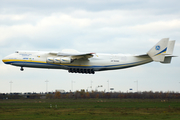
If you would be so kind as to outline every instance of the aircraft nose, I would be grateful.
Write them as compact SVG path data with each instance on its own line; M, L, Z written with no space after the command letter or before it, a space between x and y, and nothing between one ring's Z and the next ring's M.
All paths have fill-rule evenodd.
M2 60L5 64L5 58L4 58Z
M8 64L7 61L7 57L5 57L1 60L6 64Z

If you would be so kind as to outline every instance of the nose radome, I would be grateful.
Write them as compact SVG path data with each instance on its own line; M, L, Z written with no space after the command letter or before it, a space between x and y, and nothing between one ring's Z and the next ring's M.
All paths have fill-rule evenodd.
M1 60L5 63L6 61L6 57Z
M6 64L8 64L8 57L7 56L3 58L2 61Z
M6 60L2 59L3 62Z
M6 64L10 64L11 59L15 58L16 56L13 54L15 53L11 54L7 56L6 56L1 60Z

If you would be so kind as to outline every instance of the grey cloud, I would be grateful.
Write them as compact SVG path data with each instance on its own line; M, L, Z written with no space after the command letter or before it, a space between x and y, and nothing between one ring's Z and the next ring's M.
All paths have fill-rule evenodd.
M125 0L127 1L119 0L110 0L112 1L106 0L99 0L101 1L93 0L73 0L69 1L63 0L25 0L27 1L21 0L15 0L17 1L11 0L6 0L8 1L3 0L1 3L0 7L2 12L8 13L9 12L13 13L18 12L16 13L33 12L39 12L42 14L46 14L57 11L61 10L62 11L68 11L68 9L82 9L90 11L100 11L107 10L122 9L126 10L131 9L138 9L142 10L147 9L155 9L160 11L156 13L162 14L165 10L165 12L168 13L178 12L178 5L179 1L177 0L170 0L172 1L166 0L161 0L157 1L153 0Z

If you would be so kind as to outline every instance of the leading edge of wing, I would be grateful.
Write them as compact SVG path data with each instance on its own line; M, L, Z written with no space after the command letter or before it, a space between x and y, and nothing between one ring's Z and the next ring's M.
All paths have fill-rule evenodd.
M71 53L57 52L50 52L49 54L60 56L67 57L75 57L82 58L80 57L90 58L94 56L92 55L96 53Z
M150 55L147 54L142 54L138 55L135 55L135 57L146 57Z
M61 56L84 56L88 55L92 56L94 56L92 55L96 53L61 53L61 52L56 55Z

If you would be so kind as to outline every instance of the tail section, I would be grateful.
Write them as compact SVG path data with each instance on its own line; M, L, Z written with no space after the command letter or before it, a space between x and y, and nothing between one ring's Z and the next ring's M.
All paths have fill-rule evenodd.
M157 62L165 63L169 63L171 62L171 58L176 56L171 56L173 53L174 46L175 42L175 40L171 41L169 41L169 38L164 38L160 40L154 47L149 50L147 54L152 58L152 60L156 61ZM167 55L169 56L166 56Z
M174 39L173 41L169 41L168 43L167 50L166 54L169 55L173 54L174 47L175 41Z
M176 57L174 56L165 56L165 58L163 62L160 63L165 63L166 64L171 63L171 61L172 57Z
M167 49L168 41L169 43L169 38L164 38L160 40L154 47L149 50L147 54L155 61L158 62L163 62L165 57L166 56L161 53L166 53Z

